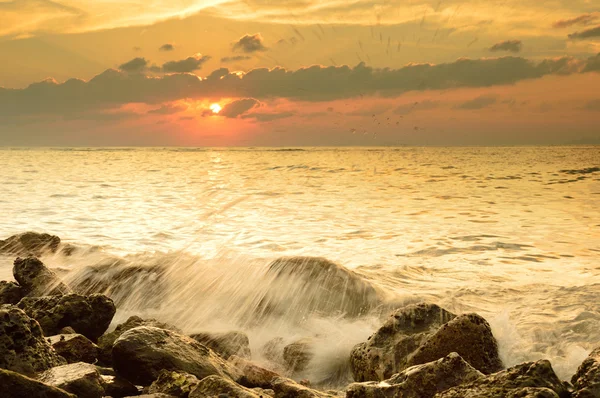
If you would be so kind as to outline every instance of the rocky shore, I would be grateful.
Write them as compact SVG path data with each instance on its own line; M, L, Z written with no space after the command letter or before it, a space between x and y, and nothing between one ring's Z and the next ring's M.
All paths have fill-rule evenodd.
M310 368L315 348L308 337L286 345L276 340L266 343L262 355L270 357L277 366L267 367L256 362L250 347L249 337L242 332L215 333L210 330L187 336L175 326L156 320L133 316L108 332L117 308L111 297L67 284L38 258L46 252L62 251L66 256L74 249L61 243L59 237L43 234L27 233L0 240L0 255L14 256L13 281L0 281L0 398L61 398L142 397L167 398L234 397L315 398L336 397L359 398L483 398L502 397L525 398L600 398L600 347L591 353L569 382L560 380L547 360L525 363L506 369L499 356L497 342L487 321L477 314L454 314L434 304L426 303L403 306L390 310L387 319L373 335L352 349L347 361L354 382L340 389L330 390L313 380L299 379L298 374ZM303 307L316 311L332 306L356 317L379 306L378 292L357 275L327 260L310 258L281 258L270 265L276 279L300 273L304 284L293 294L299 294L315 285L347 290L325 302L306 302ZM280 311L266 296L261 307L264 314Z

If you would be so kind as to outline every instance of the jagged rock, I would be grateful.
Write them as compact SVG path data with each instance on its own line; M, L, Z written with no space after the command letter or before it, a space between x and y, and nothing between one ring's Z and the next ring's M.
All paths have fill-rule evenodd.
M221 356L226 359L233 355L250 359L251 355L248 336L244 333L235 331L234 332L220 333L196 333L189 336L208 347Z
M61 366L50 369L41 374L38 379L42 382L64 390L74 394L79 398L102 398L105 394L103 386L103 380L100 374L94 365L81 362Z
M285 346L283 350L283 358L288 368L293 372L300 372L306 369L310 361L314 355L312 344L311 345L312 340L308 339L302 339Z
M238 382L242 385L249 388L255 388L272 389L272 381L280 376L276 373L267 369L261 367L243 358L235 356L229 357L229 362L235 367L241 376Z
M189 373L201 379L210 375L216 375L236 379L237 377L233 368L221 358L208 348L187 336L168 330L145 326L132 329L122 334L114 343L112 353L114 370L134 384L149 385L157 379L162 369Z
M77 333L72 327L68 326L63 328L59 331L59 334L63 335L72 334L77 334Z
M25 295L22 288L17 284L13 282L5 281L0 281L0 305L7 304L11 304L16 305Z
M33 255L38 256L48 251L55 252L60 244L60 237L51 235L44 233L27 232L20 234L11 236L4 241L0 240L0 254L25 255Z
M275 398L329 398L334 397L334 395L311 389L310 388L297 383L290 379L284 378L278 378L273 381L273 389L275 393Z
M102 383L105 393L105 395L114 398L120 398L139 394L137 387L128 381L120 377L112 375L102 375Z
M47 267L37 257L29 257L25 258L18 258L14 261L13 276L22 288L25 295L35 297L49 295L61 295L70 293L71 289L65 284L61 280L54 272Z
M379 305L380 299L374 287L357 274L324 258L312 257L287 257L278 259L271 263L267 272L267 277L273 278L267 283L269 288L259 305L259 316L264 315L281 314L292 315L300 319L311 313L321 313L329 315L338 314L353 317L363 315Z
M569 398L570 394L564 383L557 377L553 370L549 361L541 360L540 361L521 364L503 371L489 375L481 379L452 388L436 395L436 398L485 398L508 397L518 398L523 397L552 397L545 389L549 389L562 398Z
M590 353L590 354L579 367L571 381L575 390L573 396L575 398L595 398L600 397L600 346Z
M30 378L21 374L0 368L0 393L3 398L76 398L75 396L65 391Z
M274 398L275 396L275 392L271 389L255 388L250 389L261 398L273 397Z
M152 383L148 389L148 393L162 393L172 395L181 398L187 398L192 390L197 386L200 381L194 376L187 373L164 370L160 372L160 373L157 379Z
M98 355L98 349L96 345L83 335L79 334L62 334L48 337L48 340L57 353L61 356L66 359L68 363L86 362L87 363L95 363Z
M409 356L434 333L440 327L447 322L455 318L455 315L433 304L420 304L416 305L410 305L394 312L381 328L370 337L367 342L358 344L351 352L350 362L355 381L359 382L370 381L382 381L403 370L408 367Z
M248 398L261 398L253 391L241 386L230 380L216 375L212 375L204 378L198 384L189 394L189 398L216 398L225 397Z
M30 318L26 313L15 306L9 305L0 306L0 368L6 369L18 372L23 374L30 375L43 371L52 367L62 365L66 363L64 359L59 356L51 346L44 338L40 325L35 320Z
M113 301L104 295L96 294L85 296L74 294L70 294L62 296L28 297L21 300L17 306L22 309L30 316L38 321L47 336L59 334L62 328L68 326L95 342L107 329L115 313L116 309Z
M174 331L180 333L181 331L174 326L160 322L154 319L149 319L145 320L137 316L131 316L127 321L117 326L114 331L104 334L98 339L99 355L99 362L103 364L110 364L112 361L112 348L115 341L125 332L134 328L142 326L147 326Z
M415 352L411 354L407 362L408 366L426 363L443 357L453 352L457 353L472 366L485 374L497 372L504 368L499 356L497 342L492 333L491 328L487 321L477 314L465 314L457 317L444 325L434 334L425 341Z
M456 353L452 353L447 356L436 361L411 367L383 382L375 382L355 383L350 385L347 390L346 398L432 398L436 394L458 385L484 378L483 374L475 369L465 361Z

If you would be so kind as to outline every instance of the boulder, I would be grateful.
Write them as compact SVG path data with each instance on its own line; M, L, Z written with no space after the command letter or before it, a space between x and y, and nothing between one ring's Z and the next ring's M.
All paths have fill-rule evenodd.
M61 280L54 272L44 265L44 263L35 257L19 258L14 261L13 272L13 276L22 288L25 295L35 297L47 295L61 295L70 293L71 289L65 284Z
M454 387L436 395L436 398L483 398L512 397L516 398L527 397L532 398L553 397L552 393L547 390L549 390L559 397L563 398L567 398L571 396L565 384L555 374L549 361L545 360L521 364L511 368L492 374L469 383Z
M191 338L169 330L143 326L132 329L122 334L114 343L112 352L113 366L117 373L134 384L149 385L157 379L162 369L188 373L193 375L200 379L212 375L217 375L228 378L238 378L233 368L210 349Z
M484 377L482 373L473 368L456 353L452 353L447 356L436 361L411 367L383 382L376 382L352 383L347 390L346 398L432 398L438 393L461 384L474 381Z
M5 281L0 281L0 305L6 304L10 304L15 305L24 297L24 293L22 288L17 284L13 282Z
M181 398L187 398L192 390L197 386L200 381L193 375L186 373L164 370L160 372L160 373L157 379L152 383L148 389L148 393L162 393Z
M11 236L4 241L0 240L0 254L21 255L30 255L39 256L46 252L56 252L57 249L60 243L60 237L51 235L44 233L26 232L21 234Z
M0 393L3 398L76 398L75 396L63 390L43 383L25 376L21 374L0 368Z
M383 381L408 367L409 355L417 349L444 324L457 316L433 304L418 304L408 306L394 312L378 331L369 337L368 341L355 346L351 353L350 362L354 380L358 382L371 381Z
M112 332L104 334L98 339L99 355L99 362L103 364L110 364L112 361L112 348L115 341L125 332L134 328L142 326L149 326L174 331L180 333L181 331L174 326L160 322L154 319L149 319L145 320L137 316L131 316L127 321L117 326Z
M330 398L335 396L333 395L312 389L303 385L299 384L294 381L290 379L284 378L279 378L273 381L273 389L275 393L275 398Z
M120 377L112 375L102 375L102 383L106 396L114 398L120 398L130 396L134 396L140 394L136 386L124 379Z
M285 346L283 350L283 358L287 366L287 368L293 372L300 372L306 369L310 361L314 355L311 339L302 339Z
M45 334L49 336L58 334L62 328L69 326L92 341L96 341L107 329L115 313L116 309L112 300L104 295L96 294L85 296L74 294L61 296L26 297L19 302L18 307L22 309L30 316L39 322Z
M272 381L280 376L276 373L270 370L261 367L243 358L235 356L229 357L229 362L235 367L240 376L238 383L249 388L255 388L272 389Z
M103 380L99 372L94 365L81 362L52 368L46 371L39 376L39 381L64 390L76 395L79 398L102 398L105 394L103 386Z
M220 333L196 333L189 336L208 347L225 359L227 359L233 355L250 359L251 355L248 336L244 333L235 331L234 332Z
M247 398L261 398L253 391L243 387L228 379L215 375L214 375L203 378L198 384L189 394L189 398L219 398L224 397Z
M6 369L28 375L33 375L38 372L44 371L55 366L62 365L66 363L64 359L58 355L48 342L44 338L41 327L35 320L30 318L26 313L15 306L8 305L0 306L0 368Z
M48 337L48 341L59 355L66 359L68 363L86 362L87 363L95 363L98 356L98 349L96 345L83 335L79 334L62 334Z
M600 397L600 346L590 353L590 354L579 367L571 381L575 390L573 396L575 398L585 398Z

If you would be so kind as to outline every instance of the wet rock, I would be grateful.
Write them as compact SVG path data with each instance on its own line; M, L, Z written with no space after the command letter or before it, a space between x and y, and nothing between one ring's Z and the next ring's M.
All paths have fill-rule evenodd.
M107 329L115 313L116 309L113 301L104 295L96 294L85 296L74 294L70 294L62 296L28 297L21 300L17 306L22 309L30 316L38 321L45 334L49 336L58 334L62 328L69 326L92 341L96 341Z
M46 252L56 252L57 249L60 243L60 238L57 236L51 235L44 233L27 232L20 234L11 236L4 241L0 240L0 254L23 255L30 255L39 256Z
M17 304L25 295L21 287L17 284L13 282L5 281L0 281L0 305L5 304Z
M99 355L99 362L107 365L112 363L112 348L115 341L125 332L134 328L142 326L147 326L174 331L180 333L181 331L174 326L160 322L154 319L149 319L145 320L137 316L131 316L127 321L117 326L114 331L104 334L98 339Z
M235 356L229 357L229 361L237 370L237 371L241 376L238 382L242 385L249 388L255 388L272 389L272 381L280 376L276 373L272 371L259 366L243 358Z
M76 398L75 396L63 390L43 383L25 376L21 374L0 368L0 393L3 398Z
M347 390L346 398L385 398L389 397L402 398L432 398L438 393L461 384L474 381L484 377L482 373L475 369L454 352L436 361L411 367L383 382L375 382L355 383L350 385Z
M225 397L248 398L261 398L253 391L243 387L228 379L214 375L213 376L209 376L201 380L197 386L193 389L189 395L189 398L218 398Z
M135 384L149 385L158 378L162 369L188 373L201 379L210 375L217 375L229 378L238 378L232 367L210 349L187 336L168 330L144 326L132 329L122 334L114 343L112 353L113 365L118 374Z
M579 367L571 381L575 390L573 396L575 398L585 398L600 397L600 346L590 353L590 354Z
M453 352L457 353L472 366L485 374L497 372L504 368L499 356L497 342L492 333L491 328L487 321L477 314L465 314L457 317L444 325L434 334L430 337L412 354L407 362L409 366L426 363L443 357Z
M136 386L124 379L120 377L112 375L102 375L102 383L105 393L105 395L114 398L120 398L130 396L134 396L140 394Z
M103 380L96 367L90 364L80 362L57 367L48 370L39 376L39 381L55 387L60 388L75 395L79 398L102 398L105 394L103 386Z
M235 332L219 333L196 333L189 336L208 347L225 359L227 359L231 356L234 355L245 358L250 358L251 354L248 337L245 333L234 331Z
M25 258L18 258L14 261L13 272L13 276L22 288L25 295L34 297L48 295L61 295L70 293L71 289L65 284L61 280L54 272L47 267L37 257L27 257Z
M508 397L520 398L521 397L553 397L546 389L551 391L558 396L562 398L569 398L570 394L565 385L556 375L553 370L549 361L541 360L540 361L521 364L503 371L498 372L472 382L460 385L447 390L437 395L436 398L485 398Z
M288 368L293 372L300 372L306 369L310 361L314 355L312 344L311 345L312 340L308 339L302 339L284 347L283 352L283 358Z
M418 304L405 307L394 312L378 331L373 334L366 342L358 344L351 352L350 362L354 380L358 382L371 381L382 381L407 368L410 354L416 350L445 323L455 318L455 315L433 304Z
M275 393L275 398L327 398L334 397L334 395L311 389L310 388L297 383L290 379L284 378L279 378L273 381L273 389Z
M152 383L148 389L148 393L162 393L172 395L181 398L187 398L192 390L197 386L200 381L194 376L187 373L163 370L160 373L157 379Z
M380 303L378 294L374 287L357 274L339 265L324 258L312 257L285 257L276 260L270 264L267 275L273 279L268 283L269 290L265 295L259 305L259 315L277 315L286 314L295 316L299 319L310 313L320 313L330 315L338 314L350 317L354 317L366 314Z
M33 375L38 372L44 371L55 366L62 365L66 363L64 359L58 355L48 342L44 338L41 327L35 320L30 318L26 313L15 306L8 305L0 306L0 368L6 369L28 375Z
M79 334L62 334L48 337L48 340L57 353L61 356L66 359L68 363L86 362L87 363L95 363L98 355L98 349L96 345L83 335Z
M283 337L276 337L266 342L261 348L260 352L265 358L274 363L281 364L285 364L283 356L283 350L285 345Z

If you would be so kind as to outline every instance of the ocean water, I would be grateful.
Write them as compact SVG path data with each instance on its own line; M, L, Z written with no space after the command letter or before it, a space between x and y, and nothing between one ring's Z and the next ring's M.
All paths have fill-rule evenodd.
M247 149L126 149L0 149L0 239L25 231L49 232L85 249L72 256L48 255L42 259L71 281L84 279L86 267L117 260L123 266L167 269L162 282L148 277L115 292L121 304L114 323L136 313L174 323L186 331L242 329L248 333L259 361L261 345L277 336L289 341L310 336L315 341L316 355L306 377L323 380L343 367L352 345L365 340L381 323L380 313L351 319L338 313L288 313L268 322L248 322L257 296L270 287L264 271L274 258L293 255L322 256L355 271L379 289L392 304L432 301L456 313L477 312L488 319L499 342L502 358L507 366L542 358L550 359L560 377L569 378L600 338L600 147L425 148L306 148L301 150ZM11 279L12 257L0 258L0 279Z

